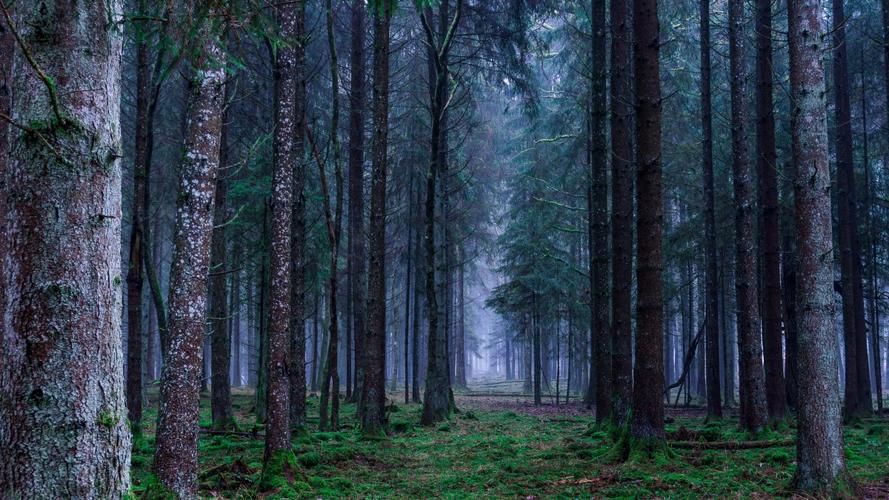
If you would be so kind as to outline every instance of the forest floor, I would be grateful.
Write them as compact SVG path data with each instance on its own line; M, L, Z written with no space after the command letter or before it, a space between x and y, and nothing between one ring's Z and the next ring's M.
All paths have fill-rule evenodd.
M232 402L242 433L214 435L207 432L210 422L208 398L201 398L200 493L203 498L334 498L338 497L453 498L501 497L543 498L560 497L758 497L789 496L787 489L795 470L794 428L790 421L755 438L738 432L736 419L704 424L702 409L667 408L671 452L645 461L615 463L607 457L613 443L606 432L596 430L590 411L574 401L556 406L550 397L543 406L534 406L517 386L498 385L456 394L459 410L450 421L430 428L419 425L421 404L404 404L403 392L390 394L390 437L382 441L362 440L356 424L354 404L341 405L341 429L337 432L317 432L318 396L309 396L309 434L294 440L294 451L305 475L295 486L258 494L254 487L260 475L263 449L261 429L254 427L253 392L236 388ZM864 497L889 499L889 417L867 419L845 428L847 464ZM134 440L132 495L141 498L152 479L150 471L154 448L157 390L151 390L142 434ZM762 448L732 449L752 444Z

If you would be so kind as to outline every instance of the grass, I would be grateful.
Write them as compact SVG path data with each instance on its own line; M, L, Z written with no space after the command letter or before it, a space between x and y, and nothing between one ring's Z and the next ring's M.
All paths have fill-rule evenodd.
M337 432L316 432L318 397L309 397L310 432L294 439L293 451L302 473L296 487L283 486L270 492L258 493L263 449L262 437L203 434L200 440L200 493L202 497L259 498L409 497L413 498L522 497L536 496L553 497L660 497L788 495L787 487L795 471L795 450L791 445L749 450L672 449L670 453L656 455L654 459L615 464L604 458L613 444L607 433L595 429L593 419L585 415L562 418L528 415L521 412L470 408L471 399L457 400L464 409L445 424L429 428L418 425L422 406L398 404L398 411L390 412L390 438L380 441L362 439L356 423L354 404L341 405L341 429ZM872 419L846 428L846 454L850 473L859 483L889 486L883 483L889 475L889 421ZM154 444L155 392L142 421L146 423L142 435L134 439L132 496L141 497L153 481L150 470ZM666 427L672 439L687 441L727 441L748 439L731 420L703 425L702 419L678 418ZM233 400L236 417L242 430L252 427L252 394L236 391ZM793 439L792 424L757 438L777 441ZM201 425L209 428L209 401L203 399Z

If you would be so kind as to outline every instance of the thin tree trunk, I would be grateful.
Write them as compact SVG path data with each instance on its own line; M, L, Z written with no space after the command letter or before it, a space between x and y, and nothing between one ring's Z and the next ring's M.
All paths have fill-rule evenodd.
M595 389L596 421L600 424L611 418L612 384L612 341L609 326L608 267L608 228L606 144L607 93L606 88L606 38L607 28L605 8L605 0L592 0L592 60L590 129L591 133L590 152L590 186L589 243L591 306L591 327L595 364Z
M305 335L306 251L306 202L304 190L306 179L305 145L304 141L306 126L306 71L305 48L303 43L294 43L293 82L295 88L293 111L293 152L294 164L292 196L291 239L291 283L290 356L290 426L295 429L303 428L306 423L306 372L305 359L306 339ZM308 0L299 0L295 3L294 40L303 40L305 36L306 4ZM316 352L317 348L313 344L313 390L317 388L317 381L314 370L317 366ZM317 339L317 329L314 333Z
M759 304L757 296L757 271L755 250L754 185L754 174L750 164L746 128L747 111L746 100L746 80L744 34L743 30L744 6L743 0L729 0L729 28L731 87L732 161L735 220L736 272L736 296L738 316L741 422L741 427L754 434L764 428L768 417L766 404L759 316Z
M405 283L404 292L405 302L404 309L404 337L403 352L404 374L404 399L406 405L410 402L409 366L409 350L411 303L411 279L413 250L412 246L413 242L413 228L412 224L413 220L413 171L408 171L409 183L407 197L408 210L409 210L407 222L407 260L405 270Z
M637 302L636 361L634 368L633 407L631 434L636 439L664 440L664 408L662 395L664 386L663 354L662 235L663 211L661 169L661 104L659 51L660 47L657 0L634 0L633 26L635 55L635 90L637 117L635 135L637 147L637 227L638 240L636 280L638 289Z
M354 333L355 365L355 400L359 402L363 379L365 360L365 329L366 307L365 301L366 279L364 222L364 156L366 92L365 47L365 30L366 18L364 2L353 2L351 14L351 47L350 58L351 76L349 100L350 104L349 131L349 242L348 253L350 301L352 305L350 322Z
M0 488L8 498L122 498L130 487L130 433L127 427L121 335L121 166L120 113L122 35L110 22L123 20L122 2L112 1L97 3L42 2L40 9L18 2L14 14L4 1L0 23L0 59L5 89L0 106L12 123L27 124L30 131L4 123L0 151L0 280L0 360Z
M833 326L834 317L830 185L825 78L822 59L825 48L827 28L822 25L822 2L818 0L790 0L788 4L791 91L793 102L793 156L798 169L795 189L796 211L796 240L798 247L797 300L799 316L798 345L798 417L796 487L811 496L831 496L842 493L837 488L845 477L845 470L838 381L838 348Z
M226 55L206 22L199 31L202 48L192 64L196 69L189 99L189 116L180 175L173 257L170 281L168 349L162 374L160 418L157 431L154 469L160 483L179 496L195 496L197 488L197 431L199 403L199 377L201 370L201 350L207 316L207 276L209 265L215 183L218 171L224 90Z
M142 227L146 224L145 205L145 194L146 176L143 168L148 144L147 129L147 121L150 75L148 63L148 47L147 22L137 22L134 29L138 30L136 52L136 107L135 130L132 206L129 257L127 279L127 397L128 418L135 434L141 433L142 403L142 323L143 257L144 247ZM145 13L147 9L147 0L139 0L139 11Z
M370 215L367 320L367 329L365 334L365 366L362 393L361 427L364 433L372 435L382 435L386 424L385 403L386 310L386 280L385 267L386 245L386 201L388 141L390 22L392 14L392 6L385 2L379 6L374 18L373 73L373 117L371 203Z
M231 338L229 326L229 315L227 289L227 248L228 244L225 225L228 212L227 201L228 182L226 177L228 138L228 109L223 111L220 145L220 172L216 183L210 263L210 312L209 317L211 329L211 374L212 382L211 413L214 430L222 430L234 428L235 424L232 408L230 378L231 354ZM225 99L230 97L231 83L226 83Z
M867 109L866 82L864 74L865 64L863 46L861 52L861 107L863 146L863 165L865 177L864 195L864 206L867 234L868 283L869 305L869 320L871 327L872 358L874 367L875 385L878 411L882 411L883 407L880 335L880 321L878 303L877 270L876 248L878 244L874 230L872 201L874 197L873 174L870 166Z
M854 174L852 128L845 26L846 21L842 0L833 0L833 68L836 133L836 188L842 291L842 309L845 355L845 414L848 419L872 411L868 362L864 319L860 262L860 251L858 239L857 210Z
M782 325L782 298L780 278L780 242L777 179L777 162L773 98L772 15L771 8L772 0L756 0L756 162L759 179L759 205L762 283L762 307L764 366L767 408L769 417L774 420L782 419L786 411L786 393L783 370Z
M422 288L420 284L424 274L423 266L420 264L422 255L421 242L421 231L416 230L414 236L414 247L416 254L416 262L414 266L414 270L415 276L414 285L412 337L412 356L411 368L412 390L411 400L415 403L420 403L420 357L421 335L421 325L420 320L421 310L420 305L422 294ZM422 194L420 189L417 190L417 203L418 209L422 204Z
M612 183L611 187L612 219L611 231L612 243L612 272L611 293L612 321L611 330L613 354L612 359L613 403L612 411L617 425L623 427L628 425L632 399L633 362L632 356L631 307L631 291L633 272L633 199L634 185L632 160L634 156L633 139L633 89L631 85L632 59L632 34L627 0L611 0L610 7L611 24L610 91L611 115L610 119Z

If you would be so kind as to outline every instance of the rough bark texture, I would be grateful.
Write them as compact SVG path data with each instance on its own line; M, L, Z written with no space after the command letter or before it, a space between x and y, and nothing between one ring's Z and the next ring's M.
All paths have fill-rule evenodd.
M703 188L705 207L704 206L705 295L707 407L708 416L718 418L722 417L722 404L720 390L720 367L717 251L715 217L712 121L711 63L710 44L710 0L700 0L701 73L701 103Z
M611 22L610 89L611 113L611 157L612 183L611 187L612 213L611 233L612 237L612 323L611 328L613 355L612 360L613 402L612 411L617 425L626 425L631 406L632 390L632 357L631 302L633 231L633 125L632 88L630 83L631 67L632 35L629 16L628 0L611 0L610 9Z
M367 329L365 335L365 367L362 394L361 424L363 432L370 434L383 434L386 421L385 408L386 308L386 281L385 266L386 246L385 231L388 139L390 21L393 10L388 2L382 2L374 16L373 75L373 105L372 172L370 208L369 254L367 316Z
M664 415L663 392L664 386L662 248L663 214L661 164L661 104L659 52L660 46L657 0L634 0L633 26L634 38L636 117L635 135L637 147L637 220L638 248L636 276L638 289L637 305L636 360L634 368L633 407L631 435L638 439L664 439Z
M823 6L821 0L791 0L788 4L791 88L793 103L793 153L798 169L795 188L796 214L796 240L798 247L797 297L798 311L798 396L797 469L795 481L797 488L809 494L830 496L839 492L835 489L845 473L838 381L838 348L833 326L834 302L833 297L831 207L829 195L830 177L823 56L825 47L826 31L821 15Z
M328 0L326 6L327 43L330 57L331 86L332 90L331 115L329 135L331 144L335 181L335 201L331 201L324 165L313 143L312 149L316 156L324 201L324 211L330 248L330 257L328 287L328 324L327 355L324 365L325 369L321 390L321 402L319 414L319 428L337 430L339 422L339 396L340 386L338 366L339 330L338 298L338 267L342 225L343 185L340 144L338 135L340 107L339 102L339 72L334 27L334 13L332 0ZM330 403L330 410L328 414L328 399ZM310 142L312 137L308 135Z
M231 333L229 328L228 271L226 224L228 209L227 194L228 196L227 161L228 114L227 109L223 111L220 145L220 172L217 179L215 194L210 263L210 311L209 316L211 332L211 412L213 429L230 429L236 427L232 410L230 373L231 363Z
M147 121L150 75L148 63L148 44L146 38L147 23L135 23L138 31L136 49L136 106L132 205L129 256L127 280L127 398L128 418L134 431L138 432L141 426L142 408L142 327L143 252L145 252L142 228L146 224L145 205L146 172L143 168L148 145ZM146 2L139 2L140 11L145 11Z
M754 247L756 243L754 203L754 174L749 158L747 139L746 72L744 60L745 54L743 25L744 13L744 0L729 0L729 26L731 93L732 162L735 219L736 273L736 291L739 355L740 391L740 426L753 433L762 430L767 419L759 313L756 255Z
M609 326L608 277L608 216L606 136L607 101L606 80L606 26L605 0L594 0L592 6L592 86L590 128L591 133L590 162L590 214L589 218L590 268L591 311L592 339L595 355L595 389L596 419L600 424L611 417L612 386L611 351L611 334Z
M777 158L775 142L775 127L773 99L772 15L771 8L772 0L756 0L756 162L759 184L760 254L761 258L763 343L766 396L769 417L774 420L783 419L786 409L786 394L783 370L782 322L782 302L780 266L780 242L777 179Z
M9 143L0 172L0 344L0 480L4 496L12 498L120 498L129 488L130 432L127 426L121 336L121 152L119 117L122 37L117 29L109 29L109 20L122 20L120 1L68 3L63 2L17 3L14 20L16 48L10 55L9 25L3 15L3 67L15 69L3 76L8 87L8 117L17 125L6 125ZM35 64L26 61L23 44Z
M306 0L298 0L294 5L295 10L294 39L294 67L295 89L293 113L293 153L294 163L292 199L291 260L291 312L290 329L291 333L290 356L290 425L295 428L304 427L306 422L305 315L305 292L306 242L305 199L304 189L306 176L306 166L304 158L304 142L306 122L306 85L305 36ZM318 367L316 362L312 366L313 372Z
M364 148L366 93L365 47L365 11L364 2L354 2L352 6L351 31L352 36L350 57L351 77L350 87L349 148L349 164L348 181L349 185L348 230L348 285L351 307L351 318L347 319L351 324L354 337L355 367L355 391L360 392L363 381L365 348L364 343L366 308L365 300L366 280L364 220Z
M290 450L290 380L288 371L290 367L291 323L292 231L293 167L296 163L295 150L295 119L294 114L298 84L296 44L290 44L279 49L275 63L275 104L274 159L272 186L272 210L270 264L270 281L268 337L269 344L267 418L264 459L266 468L273 466L276 454ZM291 3L280 6L278 10L278 19L281 36L286 40L297 40L297 6Z
M853 150L847 52L845 37L845 20L843 0L833 0L833 52L834 106L836 129L835 139L836 159L836 190L842 294L842 310L845 358L845 413L847 417L853 417L872 411L871 402L869 368L866 341L866 327L864 323L863 295L861 275L853 157Z
M154 465L155 473L162 484L179 496L194 497L197 489L197 433L202 344L207 316L207 287L216 176L218 172L225 74L225 54L219 44L217 36L205 21L199 32L202 48L193 60L194 71L190 88L184 154L181 164L170 285L167 352L161 378L161 398Z
M450 381L448 365L447 332L442 321L443 313L439 304L436 273L435 224L436 181L439 174L441 158L443 118L449 95L447 70L444 61L453 40L453 36L461 16L463 0L457 0L457 9L444 38L440 43L436 42L434 34L426 13L420 14L434 68L431 110L432 131L430 139L430 158L426 178L425 221L424 242L426 262L426 292L429 322L428 333L428 359L422 424L427 425L446 419L450 413ZM441 20L443 27L446 20Z

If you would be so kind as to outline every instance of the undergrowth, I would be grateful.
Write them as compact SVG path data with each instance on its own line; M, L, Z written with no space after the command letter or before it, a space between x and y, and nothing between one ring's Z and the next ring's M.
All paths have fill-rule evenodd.
M587 497L591 495L613 497L784 496L796 470L793 445L743 450L664 449L645 459L618 461L608 452L625 436L596 428L592 417L548 418L514 412L473 409L456 415L448 422L435 428L418 425L422 406L398 404L398 410L391 412L387 439L367 439L358 428L354 404L341 405L341 428L335 432L317 432L317 398L309 397L308 432L295 433L293 449L298 475L281 480L266 477L261 488L263 446L262 435L200 435L200 493L202 497L252 498L414 497ZM873 419L846 428L846 454L850 473L860 484L879 484L889 476L889 422ZM730 442L752 439L738 429L737 422L729 419L704 424L702 419L679 419L667 425L667 440L689 442ZM150 471L154 445L155 403L143 418L144 432L134 440L132 497L142 497L156 485ZM241 429L253 426L252 395L238 392L233 396L235 414ZM754 438L779 442L792 440L794 430L792 422ZM209 401L202 400L202 424L209 427Z

